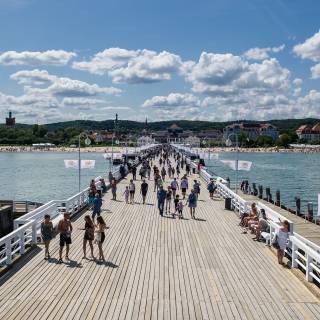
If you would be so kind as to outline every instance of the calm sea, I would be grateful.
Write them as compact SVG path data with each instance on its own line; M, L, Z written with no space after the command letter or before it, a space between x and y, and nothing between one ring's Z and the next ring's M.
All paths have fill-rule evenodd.
M38 153L33 152L31 153L0 153L0 179L1 183L0 194L0 199L13 200L26 200L42 202L42 203L56 199L64 199L78 192L78 169L65 169L64 159L78 159L78 153L46 153L48 152ZM109 165L108 161L104 159L102 153L82 153L81 159L96 160L95 169L83 169L81 177L81 190L89 185L91 179L108 172Z
M77 159L77 153L48 153L0 153L0 179L1 183L0 194L0 199L28 200L44 202L54 199L64 199L78 192L78 171L73 169L66 169L64 165L64 159ZM282 202L293 207L295 195L301 197L303 207L309 201L313 201L316 211L317 195L320 191L320 154L270 153L241 153L239 159L253 161L253 169L249 172L239 171L239 180L248 179L250 183L254 182L271 188L273 196L278 188L281 192ZM96 159L95 169L89 170L82 170L82 188L88 186L90 179L108 172L109 164L103 157L102 153L82 153L82 159ZM209 169L218 175L226 178L228 175L233 183L235 179L235 172L225 166L218 160L207 163ZM220 153L220 159L235 159L235 153Z
M308 201L313 202L315 211L317 207L318 192L320 194L320 154L290 153L239 153L239 160L247 160L253 162L253 166L250 172L243 171L239 171L239 182L243 179L248 179L250 184L254 181L257 185L262 184L265 192L265 187L270 187L274 198L276 190L280 190L281 196L281 202L295 209L295 203L294 198L297 196L301 198L301 204L305 209ZM225 178L229 177L232 183L235 182L235 171L225 166L218 160L207 162L208 169L212 171L216 174ZM236 153L220 153L219 158L225 160L229 159L231 160L236 159Z

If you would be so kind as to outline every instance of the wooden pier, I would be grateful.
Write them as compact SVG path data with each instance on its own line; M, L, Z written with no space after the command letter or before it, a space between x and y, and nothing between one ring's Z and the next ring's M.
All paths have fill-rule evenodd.
M127 179L118 184L118 192L119 201L112 201L110 191L105 195L102 214L110 228L106 233L106 240L104 246L107 263L100 263L90 260L82 260L82 246L84 219L85 212L77 216L73 222L74 230L69 263L58 264L58 237L52 241L51 253L53 258L49 261L44 261L43 246L36 248L13 265L11 269L0 278L0 319L134 319L269 319L320 319L320 302L292 272L277 263L275 255L265 244L252 241L251 236L242 234L236 213L224 210L224 201L209 199L206 188L203 184L195 220L190 219L188 208L184 209L184 220L174 219L170 216L160 217L157 208L156 194L153 190L153 182L149 180L149 189L146 206L142 204L141 197L137 191L135 205L126 204L122 196L125 186L129 183ZM140 180L136 180L136 188L140 192ZM193 179L199 179L196 175L190 177L190 185Z

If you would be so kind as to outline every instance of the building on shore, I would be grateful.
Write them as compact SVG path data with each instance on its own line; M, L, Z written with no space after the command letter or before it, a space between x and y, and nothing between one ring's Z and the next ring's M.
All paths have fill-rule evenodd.
M298 136L300 140L304 140L308 142L320 141L320 122L313 126L311 125L303 125L299 127L296 131L296 133Z
M226 141L229 137L233 142L235 139L235 135L238 135L243 132L245 134L246 134L249 139L256 139L260 136L267 136L271 137L274 141L279 137L279 133L276 127L269 123L247 123L243 122L241 123L236 123L226 126L223 131L223 139Z
M10 110L9 115L10 116L6 118L6 126L9 127L14 127L15 125L15 117L12 117L12 113Z

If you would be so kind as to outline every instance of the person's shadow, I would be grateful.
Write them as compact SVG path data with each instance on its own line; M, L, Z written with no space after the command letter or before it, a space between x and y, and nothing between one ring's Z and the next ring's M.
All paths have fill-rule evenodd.
M109 261L102 261L96 260L96 264L105 266L106 267L114 268L118 268L119 266Z
M82 268L83 266L82 264L74 260L68 260L66 263L67 267L72 268Z

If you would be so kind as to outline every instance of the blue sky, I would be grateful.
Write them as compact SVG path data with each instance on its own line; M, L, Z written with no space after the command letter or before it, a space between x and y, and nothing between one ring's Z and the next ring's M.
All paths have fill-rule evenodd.
M8 110L12 110L20 123L44 123L77 119L90 119L101 120L113 118L116 112L122 119L143 120L148 117L149 121L176 119L195 119L216 121L246 119L265 120L279 118L318 116L320 107L320 35L319 30L320 3L316 1L280 0L267 1L259 0L163 1L115 0L104 1L64 0L0 0L0 115L3 120Z

